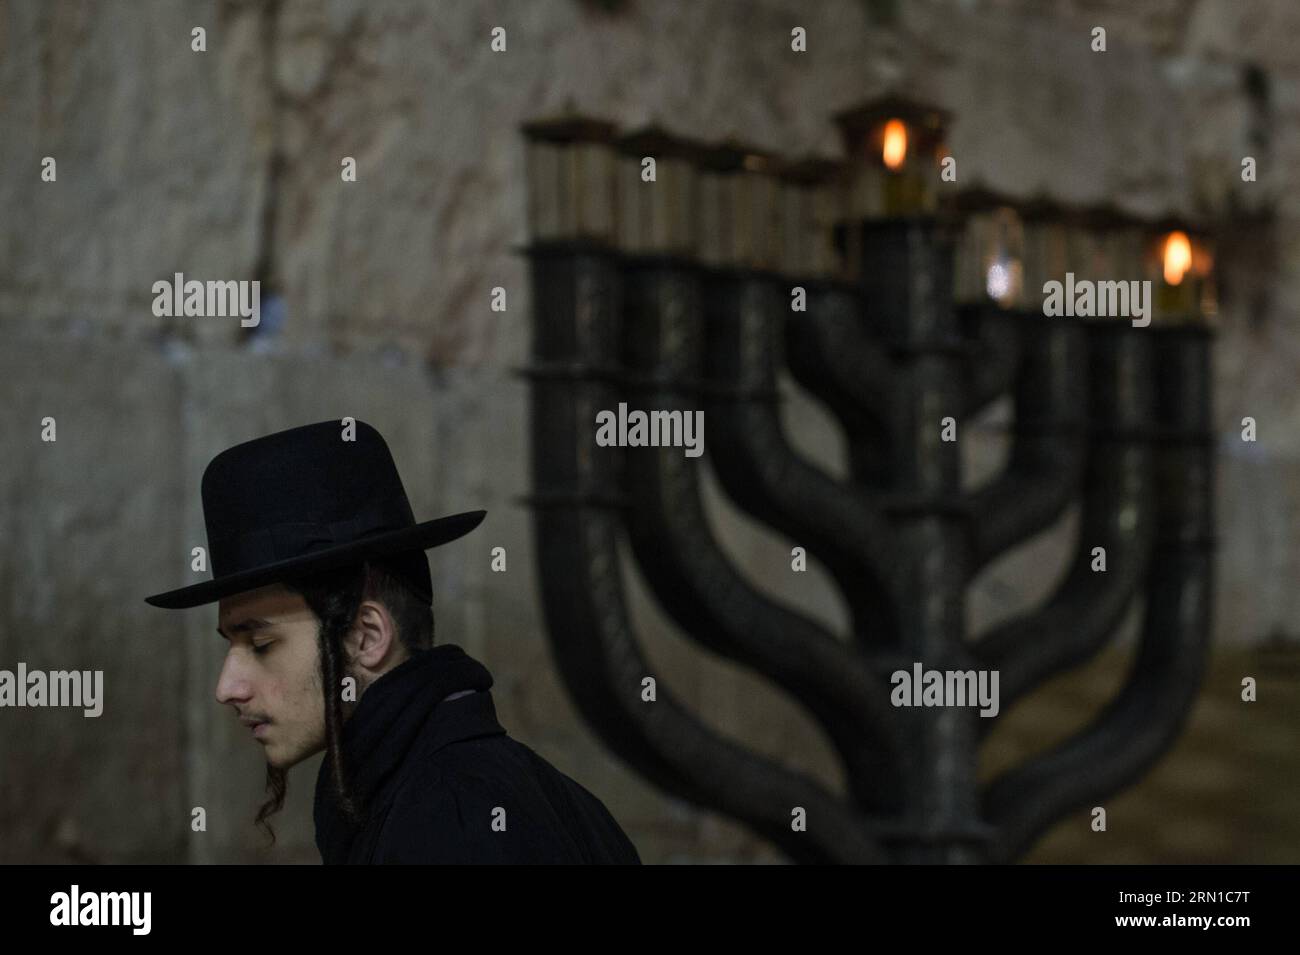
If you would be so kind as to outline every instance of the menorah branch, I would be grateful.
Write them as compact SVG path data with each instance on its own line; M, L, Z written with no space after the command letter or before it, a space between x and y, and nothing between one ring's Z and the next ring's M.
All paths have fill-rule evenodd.
M878 825L806 776L749 751L707 728L673 696L665 679L644 659L628 620L617 562L618 517L593 507L557 505L540 509L537 518L540 563L547 624L571 628L571 649L556 659L570 693L592 728L616 752L662 788L698 805L744 821L798 862L885 862L877 841ZM806 833L792 830L792 810L803 807L810 821ZM643 701L643 681L648 676L656 677L656 699Z
M1066 578L1041 609L996 628L976 643L974 652L985 665L999 669L1004 711L1040 682L1065 669L1086 661L1104 645L1141 589L1152 546L1153 483L1151 449L1154 410L1153 367L1148 338L1140 331L1103 321L1084 324L1086 351L1074 355L1075 365L1086 368L1086 396L1079 402L1087 408L1087 454L1080 467L1083 495L1074 559ZM1103 565L1098 565L1097 547L1102 548Z
M544 611L550 631L567 635L557 650L558 667L580 711L607 744L660 786L686 799L744 821L799 861L884 861L877 840L879 825L805 776L750 752L705 727L675 700L660 678L654 700L643 699L643 679L654 674L640 650L629 621L619 569L617 541L622 521L613 505L619 501L617 452L595 444L595 412L617 400L618 389L609 378L618 358L620 295L614 258L589 251L551 254L554 250L532 248L538 317L534 353L546 362L533 370L533 455L537 541ZM792 828L792 810L803 807L810 821L806 832Z
M867 491L833 479L798 455L788 443L777 409L775 371L781 359L784 304L779 286L763 276L714 274L705 283L707 419L711 421L711 461L723 487L737 506L782 532L822 560L849 603L855 639L864 645L878 644L895 631L903 576L895 556L900 552L894 531Z
M1213 579L1213 435L1210 429L1209 330L1193 326L1149 329L1154 352L1152 424L1148 427L1157 485L1166 491L1153 501L1154 532L1141 641L1130 677L1122 692L1093 725L1053 751L992 782L983 800L986 816L999 830L996 857L1004 862L1020 855L1060 814L1101 800L1140 777L1176 738L1199 691L1211 635ZM1141 353L1120 351L1112 354L1131 357Z
M1069 319L1048 323L1042 316L1022 315L1017 325L1024 352L1022 372L1015 384L1015 417L1012 449L1007 467L991 484L966 495L971 516L971 575L1059 518L1078 490L1085 452L1084 428L1087 379L1083 329Z
M1209 635L1212 557L1208 549L1158 549L1149 587L1141 648L1128 682L1118 698L1093 725L1052 751L992 781L984 800L984 815L998 830L993 861L1011 861L1023 854L1043 831L1067 812L1099 802L1141 777L1176 738L1200 687Z
M713 537L701 497L698 464L674 447L633 451L625 477L629 501L626 519L633 551L648 583L673 621L702 644L774 681L810 712L828 735L844 764L853 801L865 809L897 804L903 799L889 768L897 762L902 743L895 711L889 704L887 686L860 653L804 616L755 590L738 574ZM639 405L688 412L699 399L698 383L703 365L703 327L698 298L699 280L694 270L668 264L626 267L627 327L636 328L625 344L632 379L646 383L635 393Z
M1088 472L1074 558L1065 579L1040 609L1001 625L979 639L972 650L981 664L1000 671L1002 712L1007 712L1017 701L1048 678L1090 659L1116 630L1133 600L1141 593L1152 544L1149 452L1144 446L1112 442L1107 446L1095 446L1087 461ZM1096 571L1095 547L1105 548L1106 572ZM993 728L990 720L979 724L982 731Z
M803 389L821 401L836 417L845 433L850 473L854 482L880 493L889 486L891 404L894 394L893 370L883 340L868 327L861 295L856 287L845 282L807 279L801 281L807 293L807 312L792 312L785 322L785 352L790 373Z

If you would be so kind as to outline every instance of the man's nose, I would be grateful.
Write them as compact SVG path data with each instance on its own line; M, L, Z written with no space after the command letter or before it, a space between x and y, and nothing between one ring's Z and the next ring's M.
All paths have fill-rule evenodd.
M232 652L227 652L216 686L216 700L222 704L230 704L246 701L249 696L250 685L244 673L237 655Z

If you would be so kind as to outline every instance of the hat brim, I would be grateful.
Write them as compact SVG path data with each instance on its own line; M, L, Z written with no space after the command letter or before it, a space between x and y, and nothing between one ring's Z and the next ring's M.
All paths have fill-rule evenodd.
M362 538L331 548L253 568L207 581L147 597L144 601L153 606L166 609L185 609L213 602L228 596L280 581L288 577L336 569L367 558L414 550L424 550L447 543L467 534L480 524L487 513L484 509L452 515L416 524L410 527Z

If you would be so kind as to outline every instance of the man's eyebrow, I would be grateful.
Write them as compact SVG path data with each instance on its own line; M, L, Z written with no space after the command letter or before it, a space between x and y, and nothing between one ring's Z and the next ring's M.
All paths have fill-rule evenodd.
M230 632L235 633L250 632L270 628L274 626L269 620L258 618L254 618L245 620L230 626ZM217 633L229 641L230 635L218 625Z

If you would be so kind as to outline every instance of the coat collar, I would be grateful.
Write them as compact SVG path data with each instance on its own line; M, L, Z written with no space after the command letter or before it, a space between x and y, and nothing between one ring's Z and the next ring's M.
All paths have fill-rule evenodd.
M344 726L342 737L343 764L349 788L361 812L357 820L349 819L340 806L333 785L333 762L328 752L320 767L316 784L314 815L317 846L325 863L346 862L355 835L400 780L407 765L455 741L486 735L504 734L488 691L494 682L488 670L454 644L445 644L417 653L369 685ZM447 702L444 697L465 690L479 691Z

